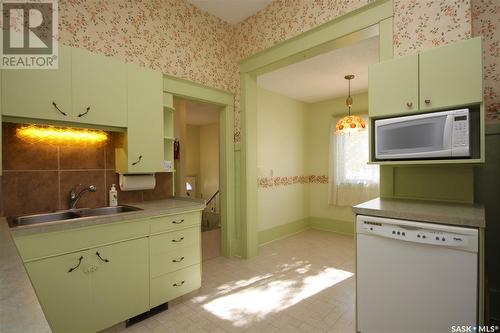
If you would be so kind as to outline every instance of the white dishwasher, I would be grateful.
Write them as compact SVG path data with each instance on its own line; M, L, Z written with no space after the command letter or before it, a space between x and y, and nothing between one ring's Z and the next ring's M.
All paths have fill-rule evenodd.
M362 333L379 332L452 332L451 327L467 325L476 326L478 322L478 229L369 216L358 215L356 228L357 232L356 276L357 290L357 330Z

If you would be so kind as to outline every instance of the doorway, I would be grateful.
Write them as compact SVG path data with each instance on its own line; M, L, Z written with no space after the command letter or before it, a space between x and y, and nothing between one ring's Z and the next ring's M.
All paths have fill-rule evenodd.
M202 236L202 257L204 261L217 257L221 255L221 222L219 177L220 171L219 164L220 154L219 150L220 144L219 139L220 129L219 118L220 106L203 102L174 97L174 107L176 111L174 115L174 135L176 139L176 150L174 156L175 172L175 192L177 196L191 198L197 200L202 200L206 202L206 207L203 211L201 228Z

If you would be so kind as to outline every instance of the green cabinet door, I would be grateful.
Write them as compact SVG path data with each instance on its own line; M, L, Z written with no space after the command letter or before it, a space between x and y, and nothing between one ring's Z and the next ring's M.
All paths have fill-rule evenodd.
M127 65L112 58L93 54L85 50L72 48L72 101L73 117L70 121L91 124L120 127L126 127L127 123L127 75L126 71Z
M133 65L128 65L128 125L126 139L123 145L123 149L117 149L117 163L116 161L117 172L132 173L147 173L163 171L163 114L162 73Z
M147 237L134 240L122 242L89 250L93 256L93 262L97 268L91 275L92 287L92 317L95 330L101 330L149 310L149 246Z
M441 108L471 104L481 102L483 97L482 86L482 55L481 36L463 41L429 50L420 54L420 108L422 111Z
M69 121L72 116L71 93L71 48L59 45L59 51L58 70L39 69L29 70L16 70L14 69L2 71L2 113L7 116L43 119L62 121Z
M372 65L369 68L369 117L388 116L416 112L418 109L418 55L413 55Z
M31 262L25 264L26 268L44 312L54 333L78 332L87 333L93 331L92 320L90 320L92 315L91 298L91 286L88 271L91 258L89 251L83 251ZM78 265L81 257L83 257L79 266ZM70 268L74 268L71 272Z

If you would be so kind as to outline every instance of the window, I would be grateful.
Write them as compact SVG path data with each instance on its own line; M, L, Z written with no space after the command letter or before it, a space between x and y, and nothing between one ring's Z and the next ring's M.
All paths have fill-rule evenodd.
M338 119L334 119L330 136L330 157L331 161L330 180L330 204L344 206L354 205L374 198L379 195L379 167L376 165L368 165L369 155L368 130L350 135L335 135L335 125ZM366 122L368 125L368 117L362 117Z

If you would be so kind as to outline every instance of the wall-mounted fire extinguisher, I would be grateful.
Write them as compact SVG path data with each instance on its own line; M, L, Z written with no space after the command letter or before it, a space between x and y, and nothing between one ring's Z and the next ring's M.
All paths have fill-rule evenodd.
M174 160L180 160L180 144L179 140L176 139L173 144L174 154Z

